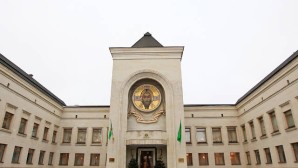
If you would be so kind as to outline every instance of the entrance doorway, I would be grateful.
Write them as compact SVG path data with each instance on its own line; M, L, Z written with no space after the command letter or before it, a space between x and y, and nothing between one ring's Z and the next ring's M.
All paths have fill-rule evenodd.
M139 168L154 168L156 159L156 148L138 148L138 158Z

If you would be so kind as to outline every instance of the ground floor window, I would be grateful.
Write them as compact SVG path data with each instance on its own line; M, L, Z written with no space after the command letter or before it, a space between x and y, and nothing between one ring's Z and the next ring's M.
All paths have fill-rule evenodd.
M82 153L76 153L75 156L75 160L74 165L77 166L83 166L84 162L84 154Z
M7 145L5 144L0 144L0 163L3 162L3 158L5 150Z
M208 154L209 153L199 153L199 165L209 165Z
M15 146L14 153L13 151L12 163L19 163L20 154L21 154L22 147Z
M214 153L215 163L215 165L225 165L224 157L224 153Z
M33 149L29 149L28 152L26 163L27 164L32 164L33 157L34 153L35 150Z
M256 159L256 164L261 164L261 160L259 150L254 150Z
M69 153L60 153L60 156L59 165L68 165L69 155Z
M50 152L49 156L48 165L52 165L53 160L54 152Z
M298 142L296 143L292 143L293 150L295 157L297 163L298 161ZM1 160L1 155L0 158Z
M248 150L246 153L247 163L247 165L251 165L251 159L250 152Z
M90 161L90 166L99 166L100 154L91 154Z
M188 153L186 154L187 160L187 166L192 166L193 165L192 154L193 153Z
M278 145L280 146L276 146L277 151L278 153L279 159L279 163L286 163L286 159L283 147L282 145Z
M231 164L234 165L240 165L241 164L240 160L240 156L239 152L230 152Z
M271 153L269 148L264 148L264 150L266 157L266 164L272 164L272 162Z
M43 164L44 159L45 151L40 151L39 159L38 163L39 165L43 165Z

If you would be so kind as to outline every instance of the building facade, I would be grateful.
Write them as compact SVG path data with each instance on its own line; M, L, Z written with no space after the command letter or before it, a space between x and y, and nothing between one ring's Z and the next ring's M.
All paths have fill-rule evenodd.
M162 162L167 168L216 167L234 168L298 167L298 51L291 56L244 95L234 104L202 104L184 105L183 100L181 74L181 61L184 48L180 46L168 47L163 46L148 33L147 33L131 47L115 47L110 49L113 60L111 99L109 106L69 106L40 84L30 75L0 54L0 167L92 167L125 168L135 160L140 168L152 168Z

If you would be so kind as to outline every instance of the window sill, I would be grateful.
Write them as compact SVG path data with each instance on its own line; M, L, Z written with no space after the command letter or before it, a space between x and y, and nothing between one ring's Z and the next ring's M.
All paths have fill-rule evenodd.
M100 143L92 143L91 146L102 146L102 144Z
M243 142L241 143L245 144L248 144L248 141L246 140Z
M57 143L55 142L53 142L50 144L57 145Z
M0 131L8 133L12 134L10 133L12 133L11 130L6 129L2 128L1 127Z
M223 142L213 142L213 145L224 145Z
M62 142L61 145L66 146L70 146L72 144L69 142L65 143L67 142Z
M253 142L258 141L256 140L258 139L254 138L249 141Z
M286 162L278 162L278 164L286 164Z
M19 162L15 163L16 162L12 162L12 164L21 164Z
M292 130L297 130L297 127L293 126L295 127L290 127L284 130L287 132L294 131Z
M239 145L239 143L237 142L229 142L228 145Z
M202 146L208 146L208 143L206 142L202 143L204 142L200 142L200 144L198 141L197 145Z
M19 133L17 133L17 135L23 137L27 137L27 134Z
M263 134L260 138L260 139L264 139L268 138L266 134L264 136Z
M271 135L273 136L281 134L279 131L274 131L276 132L272 132Z
M33 165L33 163L26 163L26 165Z
M36 137L31 137L31 139L38 140L40 138Z
M43 139L42 142L47 143L48 143L48 140Z
M86 143L77 143L74 145L79 146L86 146Z
M270 164L272 164L272 162L270 163L265 163L269 165Z
M261 165L261 163L257 163L254 165Z

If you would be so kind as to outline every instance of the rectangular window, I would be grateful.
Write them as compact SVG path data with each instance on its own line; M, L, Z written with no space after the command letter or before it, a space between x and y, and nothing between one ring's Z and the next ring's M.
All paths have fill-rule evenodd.
M69 153L60 153L60 156L59 165L68 165L69 155Z
M230 152L231 164L234 165L240 165L241 164L240 160L240 156L239 152Z
M272 160L271 155L270 148L264 148L264 150L266 158L266 164L272 164Z
M27 164L32 164L33 157L34 153L35 150L33 149L29 149L28 152L26 163Z
M91 154L90 161L90 166L99 166L100 154Z
M80 128L78 129L77 142L79 144L85 144L86 142L86 135L87 129L85 128Z
M56 132L54 129L52 139L52 143L56 143L57 130Z
M77 166L83 166L84 162L84 154L82 153L76 153L75 156L75 160L74 165Z
M293 117L291 110L289 110L285 112L284 113L286 119L287 125L288 128L292 128L296 126L295 125Z
M212 128L213 139L213 143L222 143L222 141L221 128Z
M224 153L214 153L215 163L215 165L225 165L224 157Z
M20 154L21 154L22 147L15 146L12 159L12 163L19 163Z
M7 145L5 144L0 144L0 163L3 163L3 158L5 150Z
M247 165L251 165L251 159L250 152L248 150L246 153L247 163Z
M296 160L294 161L298 162L298 142L294 143L292 143L292 146L294 154ZM0 158L1 160L1 156L0 154Z
M10 129L11 121L12 123L13 114L8 112L6 112L5 115L2 126L2 128L10 130L8 129Z
M35 123L34 124L32 132L32 137L35 137L36 139L37 136L39 124Z
M192 166L193 164L192 153L187 153L186 156L187 162L187 166Z
M209 153L201 153L197 154L199 155L199 165L209 165L208 154Z
M274 134L274 132L278 132L279 131L277 122L275 112L273 112L269 113L269 114L271 121L273 132Z
M97 143L101 144L102 142L102 138L101 129L99 128L93 128L92 137L92 143Z
M19 128L18 133L23 134L25 134L25 130L27 122L27 120L23 118L22 117Z
M54 156L54 152L50 152L49 156L48 165L52 165Z
M189 128L185 128L185 140L187 144L191 144L191 129Z
M47 139L49 128L45 127L44 129L43 140L47 140Z
M204 128L196 128L196 137L197 143L207 143L206 134L206 129Z
M286 159L283 147L282 145L278 145L280 146L276 146L277 151L278 153L279 159L279 163L286 163Z
M230 143L237 143L238 142L237 139L236 127L232 126L233 127L227 127L228 133L229 144Z
M249 122L249 123L251 130L252 139L256 139L256 137L254 125L253 121Z
M257 165L261 164L261 160L259 150L254 150L256 159L256 163Z
M43 165L43 164L44 159L45 151L40 151L39 159L38 163L39 165Z
M266 136L266 131L264 122L263 117L259 117L258 119L260 126L261 132L262 136L261 134L262 138L264 136Z
M247 138L245 125L242 125L241 128L242 128L243 138L244 141L242 142L247 142Z
M72 129L70 128L64 128L63 139L63 143L71 143L71 139Z

